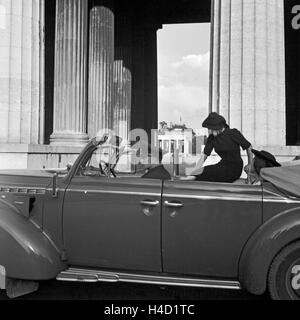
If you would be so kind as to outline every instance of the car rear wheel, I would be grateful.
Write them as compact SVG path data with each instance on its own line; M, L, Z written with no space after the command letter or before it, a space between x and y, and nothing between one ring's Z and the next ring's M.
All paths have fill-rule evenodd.
M300 241L288 246L280 252L274 260L271 266L269 274L268 283L269 291L272 299L277 300L300 300Z

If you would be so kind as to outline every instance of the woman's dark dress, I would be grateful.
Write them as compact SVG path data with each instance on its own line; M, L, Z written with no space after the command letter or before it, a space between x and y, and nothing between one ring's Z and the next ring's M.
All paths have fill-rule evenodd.
M205 167L203 173L195 178L198 181L216 182L225 183L232 183L240 178L243 171L243 161L241 155L241 146L243 150L249 149L251 146L250 142L246 140L244 136L237 130L228 128L222 133L216 137L212 135L209 137L204 150L204 155L210 156L213 150L220 156L222 160L218 164L210 166Z

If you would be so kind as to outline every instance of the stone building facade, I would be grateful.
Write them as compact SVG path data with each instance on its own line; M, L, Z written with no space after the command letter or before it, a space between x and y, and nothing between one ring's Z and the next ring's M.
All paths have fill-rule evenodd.
M149 132L157 127L157 31L163 24L212 22L211 55L210 104L207 110L220 112L227 118L231 126L240 129L256 148L264 148L274 153L284 161L300 153L300 68L299 56L300 50L300 26L297 19L300 9L295 0L147 0L143 1L105 0L0 0L0 168L35 168L64 166L68 161L73 161L89 138L104 127L114 129L121 137L126 138L130 129L142 128Z

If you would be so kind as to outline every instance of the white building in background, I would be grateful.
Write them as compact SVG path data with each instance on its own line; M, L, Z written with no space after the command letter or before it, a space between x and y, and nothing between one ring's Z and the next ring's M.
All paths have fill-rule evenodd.
M208 136L208 130L206 128L202 128L200 129L193 129L195 133L196 136L199 137L203 137Z
M183 155L189 156L198 154L202 152L204 147L207 135L207 129L196 129L188 128L182 121L180 118L180 123L176 124L170 123L169 127L166 122L160 122L161 127L158 131L157 137L160 148L166 153L173 153L174 151L178 152Z
M179 150L179 153L188 155L193 153L193 141L194 133L192 129L188 129L183 127L178 126L173 128L168 128L159 130L158 138L159 146L163 151L167 153L171 153L175 150Z

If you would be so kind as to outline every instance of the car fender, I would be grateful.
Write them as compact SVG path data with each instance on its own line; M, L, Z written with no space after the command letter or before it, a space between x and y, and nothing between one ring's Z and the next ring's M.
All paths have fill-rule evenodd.
M32 280L34 281L55 279L59 273L67 268L66 263L61 260L61 254L45 233L31 221L19 213L18 209L6 202L0 200L0 266L5 269L6 277L24 280Z
M239 265L239 279L241 286L252 294L261 295L267 290L267 280L269 269L274 259L279 252L288 245L300 239L300 208L293 208L293 209L285 211L269 220L258 229L247 243L242 253Z

